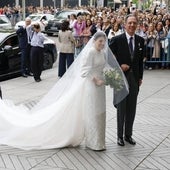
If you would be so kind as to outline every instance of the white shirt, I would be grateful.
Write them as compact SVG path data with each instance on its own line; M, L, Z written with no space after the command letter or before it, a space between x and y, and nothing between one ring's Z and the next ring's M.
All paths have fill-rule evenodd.
M32 26L30 25L26 27L27 35L28 40L28 44L32 43L31 42L31 41L33 34Z
M114 31L112 30L114 29L110 29L108 36L108 39L110 39L116 36L121 34L122 33L120 29L116 32Z
M43 33L39 32L37 34L35 31L31 40L31 46L37 47L41 47L44 48L44 44L45 36L44 37Z

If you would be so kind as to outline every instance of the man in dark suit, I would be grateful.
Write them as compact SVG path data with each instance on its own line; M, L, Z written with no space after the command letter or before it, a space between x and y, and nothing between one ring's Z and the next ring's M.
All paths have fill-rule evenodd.
M135 34L135 31L137 27L137 19L136 17L132 15L128 15L125 20L125 33L122 34L111 39L110 47L126 77L129 85L129 93L127 97L116 106L117 108L117 130L118 142L117 140L118 145L123 146L125 145L124 140L131 144L131 145L135 145L136 143L134 139L132 137L133 125L135 117L136 112L137 98L139 90L139 86L142 84L143 72L143 67L144 45L144 39Z
M32 29L30 23L31 25L31 20L30 18L26 18L25 22L25 26L21 26L16 32L18 36L19 41L19 45L21 52L21 73L23 77L32 76L31 70L30 67L30 47L31 49L30 42L30 34L29 36L30 28L32 33Z

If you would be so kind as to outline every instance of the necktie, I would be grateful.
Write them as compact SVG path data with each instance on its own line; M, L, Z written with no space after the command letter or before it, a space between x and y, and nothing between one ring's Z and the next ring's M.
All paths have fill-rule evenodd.
M129 47L131 55L133 55L133 37L130 37L129 43Z

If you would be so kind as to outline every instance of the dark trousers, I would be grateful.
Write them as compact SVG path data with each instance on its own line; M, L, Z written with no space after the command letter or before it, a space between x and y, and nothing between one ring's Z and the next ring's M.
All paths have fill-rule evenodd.
M35 80L40 79L41 74L43 67L43 48L39 47L31 47L31 67L34 77Z
M27 62L26 64L27 58L27 53L26 48L22 48L21 51L21 74L26 74L27 66Z
M127 76L127 80L129 84L129 93L127 97L117 105L117 134L119 138L123 138L123 134L125 134L125 136L132 136L133 126L134 121L136 112L137 99L139 88L139 82L136 82L136 81L134 77L133 72L129 72Z
M68 69L69 67L73 62L74 60L74 54L72 53L60 53L59 64L58 76L61 77L63 76L66 71L66 64Z
M26 68L27 66L26 71L28 73L32 72L31 67L31 46L32 45L28 44L26 50L26 57L27 55L26 60Z
M29 74L31 72L30 63L30 54L31 46L29 45L28 44L26 48L22 48L21 51L21 73L24 74Z

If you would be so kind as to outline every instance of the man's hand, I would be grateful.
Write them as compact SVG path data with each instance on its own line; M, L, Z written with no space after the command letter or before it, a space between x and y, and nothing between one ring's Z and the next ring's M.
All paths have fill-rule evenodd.
M142 79L140 79L139 81L139 85L140 87L142 83Z
M122 64L121 66L121 70L122 68L123 72L127 72L125 71L129 70L130 66L126 64Z

